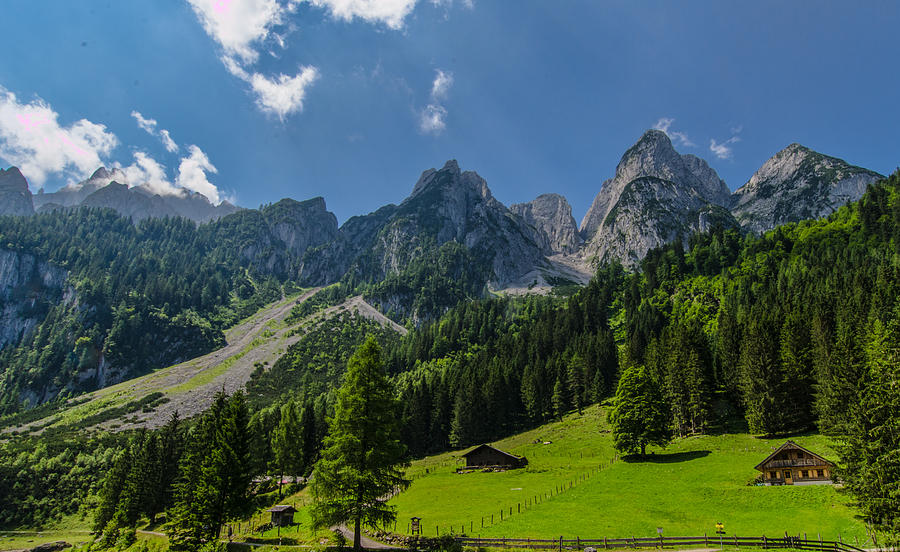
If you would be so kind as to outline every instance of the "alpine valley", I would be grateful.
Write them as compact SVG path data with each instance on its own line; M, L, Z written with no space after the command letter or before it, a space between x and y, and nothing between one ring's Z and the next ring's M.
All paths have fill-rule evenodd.
M598 194L578 227L566 198L552 192L508 208L493 197L486 181L473 171L462 171L455 160L422 173L404 202L348 219L340 228L321 197L303 201L287 199L256 209L242 209L225 202L215 206L199 193L159 195L140 185L128 187L121 171L99 168L86 180L51 193L32 195L21 172L15 166L0 172L0 227L0 343L4 371L0 385L0 412L10 413L113 384L213 351L224 343L224 329L282 294L284 286L321 287L340 284L331 301L358 295L393 321L412 329L435 319L462 302L502 294L547 293L556 288L586 285L597 268L616 261L626 268L636 267L651 249L674 243L687 248L692 235L718 228L758 234L782 224L825 216L859 197L883 176L794 144L777 153L733 194L703 158L677 153L665 132L649 129L622 157L612 178L597 184Z

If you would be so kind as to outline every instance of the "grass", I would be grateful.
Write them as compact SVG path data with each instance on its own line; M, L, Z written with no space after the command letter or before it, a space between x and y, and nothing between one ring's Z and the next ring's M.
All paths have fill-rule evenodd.
M415 478L410 488L391 501L398 509L397 533L405 533L410 516L421 516L424 534L433 536L436 531L498 537L557 538L561 535L586 538L656 536L658 526L669 536L713 534L717 520L725 523L726 533L750 536L791 534L865 540L865 528L834 486L803 486L761 487L748 485L757 474L753 467L785 440L758 439L746 434L727 434L679 439L664 450L650 448L654 455L646 461L621 460L609 463L615 456L603 409L595 406L565 419L496 443L499 448L529 457L527 469L496 473L455 474L448 454L414 462L410 472ZM794 437L796 442L830 458L835 458L825 438L817 435ZM532 444L537 437L551 445Z
M0 531L0 551L19 550L32 548L40 544L58 541L65 541L73 545L86 544L92 540L92 535L84 531L69 531L62 530L58 531L26 532L6 532Z

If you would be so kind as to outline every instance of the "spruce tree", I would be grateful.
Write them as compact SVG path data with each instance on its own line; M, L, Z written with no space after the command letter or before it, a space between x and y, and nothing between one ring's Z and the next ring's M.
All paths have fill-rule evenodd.
M395 492L407 488L410 482L403 477L405 447L399 442L399 408L392 386L385 373L378 342L370 336L348 361L344 382L337 392L333 416L329 421L329 432L313 475L313 490L315 502L311 510L314 524L318 529L349 522L354 524L354 548L360 550L361 526L385 526L396 518L395 508L386 503Z
M282 487L285 473L299 475L303 468L303 456L302 431L299 408L292 400L281 406L280 413L280 420L272 438L272 447L279 476L279 497L282 497Z
M646 446L650 444L665 446L671 439L670 418L662 390L659 385L643 366L632 366L625 369L620 379L614 401L614 405L609 414L609 420L613 427L614 446L617 450L627 453L633 453L639 450L642 457L646 454Z
M839 448L841 460L839 472L847 490L855 499L865 518L885 538L880 546L897 546L900 542L900 445L900 328L897 321L893 321L886 330L878 320L872 324L871 335L866 350L865 372L858 401L852 406L846 439Z

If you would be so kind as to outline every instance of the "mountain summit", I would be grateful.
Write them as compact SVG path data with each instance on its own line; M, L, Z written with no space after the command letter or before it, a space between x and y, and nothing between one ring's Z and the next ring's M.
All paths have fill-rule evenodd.
M762 232L784 223L825 216L850 201L858 200L864 193L868 185L885 177L872 171L851 165L840 159L821 154L795 142L777 153L763 164L745 184L733 194L732 212L743 228L757 232Z
M638 262L649 249L677 239L684 239L692 232L708 226L713 219L733 223L725 207L729 203L730 191L714 170L704 160L692 155L681 155L674 148L668 136L660 130L648 130L621 158L613 178L605 181L581 223L580 232L585 241L584 255L600 261L618 259L629 265Z
M0 169L0 215L29 215L34 213L34 209L32 200L32 196L25 178L17 167L11 167L6 170Z

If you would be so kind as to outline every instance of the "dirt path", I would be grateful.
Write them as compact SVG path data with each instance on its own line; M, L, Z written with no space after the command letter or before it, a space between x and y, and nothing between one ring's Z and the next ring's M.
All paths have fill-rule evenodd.
M364 549L377 550L396 550L397 547L385 544L374 540L362 533L360 540L361 547ZM347 539L348 547L352 548L354 537L354 531L343 525L332 527L332 529L340 532Z

